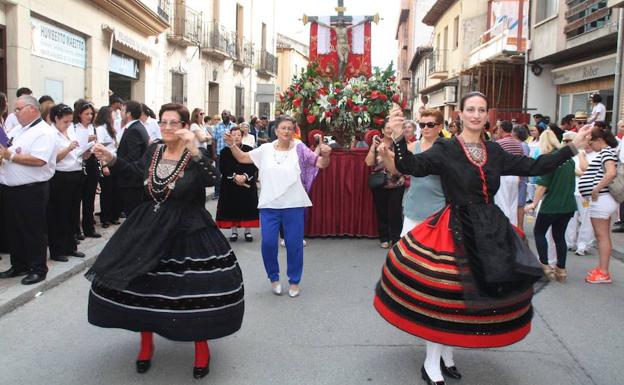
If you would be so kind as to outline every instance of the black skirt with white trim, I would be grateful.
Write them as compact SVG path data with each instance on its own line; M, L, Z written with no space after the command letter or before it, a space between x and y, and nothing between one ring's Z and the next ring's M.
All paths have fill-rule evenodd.
M90 323L100 327L119 328L135 331L151 331L171 340L182 341L194 341L219 338L232 334L241 328L244 310L244 291L242 274L235 255L228 243L219 230L215 228L204 228L175 239L168 256L161 259L158 266L154 271L134 279L125 290L120 291L93 285L90 291L88 317Z

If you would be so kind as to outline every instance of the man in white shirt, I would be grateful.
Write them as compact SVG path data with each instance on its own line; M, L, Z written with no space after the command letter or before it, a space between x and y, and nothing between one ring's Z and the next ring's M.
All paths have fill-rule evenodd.
M54 174L56 162L55 139L55 132L40 116L38 100L31 96L20 96L15 103L15 114L20 125L14 128L9 135L10 140L8 148L0 147L0 184L3 196L4 226L9 242L11 265L9 270L0 273L0 278L8 278L27 275L21 282L26 285L37 283L45 279L48 270L46 265L47 251L47 237L46 212L49 194L49 181Z
M4 128L6 133L9 133L14 127L19 126L19 122L18 121L15 113L11 112L7 117L4 124ZM20 87L16 92L16 94L17 98L18 98L24 95L32 95L32 90L26 87Z

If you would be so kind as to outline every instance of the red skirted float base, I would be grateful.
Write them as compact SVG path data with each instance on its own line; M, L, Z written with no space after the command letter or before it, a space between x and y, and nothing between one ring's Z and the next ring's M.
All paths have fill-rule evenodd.
M224 229L229 229L233 227L242 228L258 228L260 227L258 218L255 220L229 221L221 220L217 220L216 223L219 228Z
M325 169L320 171L314 183L310 194L313 205L307 212L305 226L305 235L311 237L345 236L378 238L376 213L374 207L372 193L368 186L368 179L369 169L364 162L368 149L362 149L346 150L336 149L332 151L330 165Z

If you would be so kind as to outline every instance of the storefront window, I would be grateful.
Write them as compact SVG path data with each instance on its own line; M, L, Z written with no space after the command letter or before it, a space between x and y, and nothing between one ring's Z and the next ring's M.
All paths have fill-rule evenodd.
M606 118L607 123L610 124L613 110L613 90L596 90L587 92L571 94L559 95L559 113L558 118L559 120L567 114L574 114L579 111L583 111L590 115L592 110L592 106L590 98L592 94L597 93L601 95L607 111Z

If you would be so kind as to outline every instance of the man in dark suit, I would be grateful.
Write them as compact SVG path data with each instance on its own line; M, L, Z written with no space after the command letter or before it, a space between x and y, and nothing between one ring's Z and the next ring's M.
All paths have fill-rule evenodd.
M149 141L149 137L147 132L140 120L141 114L141 103L134 101L126 101L123 105L121 112L123 129L121 139L117 151L117 157L127 162L133 162L142 158L148 147ZM117 180L118 194L117 201L124 212L127 215L142 202L144 193L143 188L143 182L142 178L128 178L118 175Z

